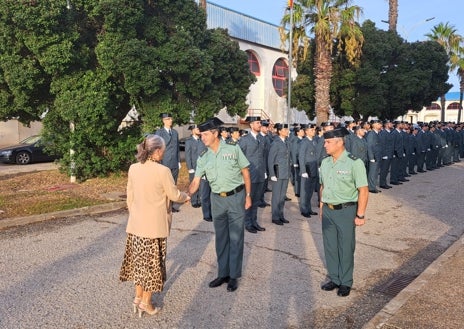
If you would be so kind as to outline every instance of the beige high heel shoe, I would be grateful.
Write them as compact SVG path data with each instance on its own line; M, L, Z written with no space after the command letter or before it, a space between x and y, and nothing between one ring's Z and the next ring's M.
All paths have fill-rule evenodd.
M133 301L133 313L137 313L138 307L140 303L142 298L140 297L135 297Z
M149 315L153 315L157 314L160 310L160 308L156 307L153 308L151 305L140 302L138 306L138 311L139 317L142 317L142 315L144 312L148 314Z

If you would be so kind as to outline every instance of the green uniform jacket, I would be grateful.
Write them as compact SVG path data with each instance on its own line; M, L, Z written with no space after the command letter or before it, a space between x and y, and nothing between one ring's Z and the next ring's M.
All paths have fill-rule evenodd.
M244 168L249 167L250 163L249 162L238 145L234 144L220 143L217 153L208 148L206 152L203 153L197 161L197 168L195 174L196 177L201 177L205 175L211 187L212 192L217 193L228 192L233 190L244 183L241 171Z
M323 160L320 169L320 182L323 186L322 197L321 201L325 203L336 204L351 202L357 202L358 198L358 188L368 186L366 171L363 161L351 155L345 150L334 164L332 157L328 157Z

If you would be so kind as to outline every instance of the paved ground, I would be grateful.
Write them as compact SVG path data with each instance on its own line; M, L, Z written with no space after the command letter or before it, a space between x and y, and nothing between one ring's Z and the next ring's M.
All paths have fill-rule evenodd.
M58 167L55 163L51 162L46 162L44 163L35 163L26 165L8 164L4 163L0 163L0 176L2 175L19 174L17 173L29 172L58 169Z
M163 312L155 317L138 319L130 311L132 284L118 282L118 273L123 251L127 214L124 210L101 215L86 215L74 218L69 212L65 218L0 231L0 301L0 328L9 328L246 328L458 328L462 328L464 321L463 298L458 286L463 272L463 252L462 188L464 181L464 165L459 164L412 177L410 182L376 195L371 194L367 213L368 223L357 230L357 242L354 289L348 298L340 298L333 292L322 292L319 287L325 280L325 273L320 225L317 217L307 220L300 216L295 198L286 204L286 217L292 222L281 227L270 224L270 208L260 210L261 224L267 228L266 232L246 235L244 272L237 291L229 294L224 287L209 289L206 284L217 275L212 225L202 220L200 210L186 205L174 217L172 234L168 241L168 279L164 292L153 299L156 304L163 306Z

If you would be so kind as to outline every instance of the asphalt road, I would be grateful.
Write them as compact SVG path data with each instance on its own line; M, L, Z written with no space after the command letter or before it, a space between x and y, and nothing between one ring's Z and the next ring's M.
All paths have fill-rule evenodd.
M362 328L394 295L392 282L403 282L416 277L464 233L462 197L461 193L464 182L464 165L460 163L452 166L412 177L411 181L379 194L371 194L367 212L367 224L357 229L354 288L348 298L339 298L335 292L325 292L319 289L326 276L324 264L320 222L315 216L308 220L300 216L295 196L285 206L286 217L291 221L282 227L270 224L270 207L259 210L260 223L267 231L256 234L246 233L243 272L237 292L228 293L225 286L213 289L208 288L208 282L216 276L213 225L202 220L201 211L186 205L174 217L172 233L168 241L167 274L168 280L163 293L152 298L155 304L164 307L160 315L139 319L131 312L132 284L118 282L119 269L123 256L127 215L124 211L97 216L71 217L0 231L0 328L268 328Z
M58 167L55 163L51 162L46 162L42 163L34 163L26 165L8 164L4 163L0 163L0 176L5 175L16 174L20 173L29 172L49 170L57 169Z

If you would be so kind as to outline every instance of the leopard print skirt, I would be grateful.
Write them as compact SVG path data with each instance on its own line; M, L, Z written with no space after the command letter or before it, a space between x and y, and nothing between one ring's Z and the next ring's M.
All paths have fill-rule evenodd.
M153 239L140 237L129 233L127 237L124 257L120 272L120 281L134 281L135 285L141 285L144 291L157 292L162 292L166 277L166 268L165 264L167 245L167 238L157 238Z

